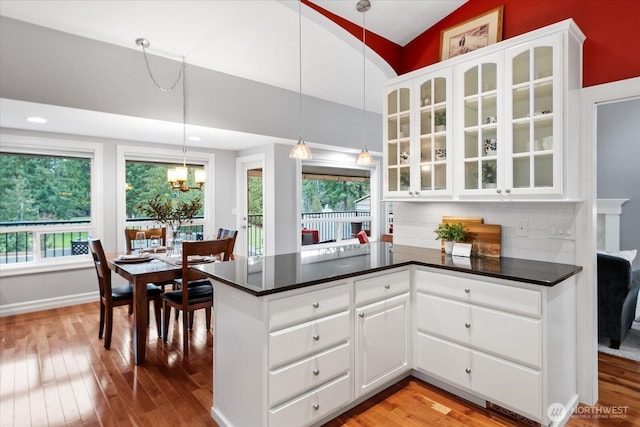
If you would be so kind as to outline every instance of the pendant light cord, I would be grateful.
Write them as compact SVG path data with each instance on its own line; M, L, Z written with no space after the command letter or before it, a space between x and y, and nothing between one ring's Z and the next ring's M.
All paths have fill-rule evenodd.
M147 57L146 48L148 45L148 41L139 41L141 42L136 41L138 45L142 47L146 68L150 77L155 85L159 89L164 92L168 91L172 91L176 86L181 79L184 84L184 57L182 57L182 66L176 79L174 83L169 87L164 87L159 84L155 78L151 70L149 62Z
M186 123L187 109L186 104L187 106L186 98L187 100L186 79L186 72L185 59L186 58L182 57L182 66L180 71L182 78L182 90L183 112L183 165L186 169L186 154L187 150L186 143Z
M301 8L302 0L299 0L298 5L299 3L299 139L302 139L303 129L302 104L302 35L301 30L302 32L301 21Z
M365 17L366 13L366 9L363 13L363 38L362 36L363 42L363 145L366 150L366 101L366 77L365 79L366 71L366 29L365 31L366 25L366 19Z

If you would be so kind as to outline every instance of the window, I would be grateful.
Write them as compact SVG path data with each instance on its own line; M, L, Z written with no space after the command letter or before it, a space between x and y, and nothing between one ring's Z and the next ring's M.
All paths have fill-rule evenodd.
M326 243L338 243L345 240L354 239L357 233L363 230L370 236L372 223L371 206L371 171L367 169L353 169L311 165L305 164L302 169L301 221L302 225L301 236L303 246Z
M0 258L0 264L20 267L51 263L62 257L71 258L88 254L87 238L96 227L96 209L100 204L95 197L100 197L101 191L95 191L93 184L99 167L95 167L96 153L102 153L98 145L87 143L80 144L84 147L77 150L70 147L81 145L67 142L30 139L7 136L3 136L0 157Z

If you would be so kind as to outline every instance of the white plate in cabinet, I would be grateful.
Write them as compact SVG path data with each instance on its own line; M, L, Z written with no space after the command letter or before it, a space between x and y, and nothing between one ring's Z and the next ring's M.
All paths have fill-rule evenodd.
M542 332L541 321L458 302L418 292L417 297L417 326L419 331L423 331L450 341L474 348L539 369L541 365L541 352L540 343L542 339Z
M410 274L408 270L398 272L355 281L355 302L356 306L390 297L404 293L409 292L410 286Z
M349 371L351 347L346 343L309 358L294 363L277 370L271 370L269 374L269 396L270 408L325 383Z
M275 300L269 302L269 326L271 331L317 318L344 310L348 309L350 296L347 285L340 285L321 290Z
M269 411L269 427L289 427L293 426L300 427L310 425L320 420L325 416L333 412L338 408L351 400L351 378L348 373L323 386Z
M270 369L276 368L330 347L349 340L350 334L350 325L349 312L345 311L334 315L311 321L289 328L269 333L269 363Z
M541 316L541 293L537 291L484 282L479 279L472 279L417 270L416 275L417 290L424 292L453 298L463 301L495 308L510 312L538 318Z

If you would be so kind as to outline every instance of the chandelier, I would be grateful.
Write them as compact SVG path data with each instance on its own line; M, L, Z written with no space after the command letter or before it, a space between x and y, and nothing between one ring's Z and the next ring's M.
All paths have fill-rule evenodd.
M186 140L186 78L186 69L184 57L182 57L182 62L178 76L173 84L169 87L164 87L159 84L152 74L146 53L146 48L150 47L150 43L147 39L140 38L136 39L136 45L141 46L147 70L150 77L157 88L164 92L172 91L180 81L182 89L182 165L167 170L167 179L171 186L172 190L178 190L182 192L186 192L190 190L201 190L206 180L206 174L203 168L195 170L195 186L190 186L187 184L188 176L188 169L186 163L186 155L187 151Z
M302 115L302 37L301 30L302 32L301 21L301 0L298 1L299 23L299 136L298 141L291 150L289 156L291 158L306 160L312 158L311 152L309 146L304 141L302 135L303 122Z
M366 91L366 81L365 77L366 63L365 58L366 60L366 46L365 13L369 10L371 5L369 0L359 0L356 6L357 11L362 12L363 14L362 40L363 46L363 147L356 160L357 165L373 165L373 159L366 146L366 105L365 101Z

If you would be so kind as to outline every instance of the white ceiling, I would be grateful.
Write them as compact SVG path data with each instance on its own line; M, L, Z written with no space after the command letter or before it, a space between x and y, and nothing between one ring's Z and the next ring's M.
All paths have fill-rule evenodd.
M0 15L61 31L137 50L135 39L143 36L151 42L149 53L179 60L183 57L187 63L295 91L299 90L300 74L298 18L298 2L294 0L160 0L119 1L35 0L0 0ZM302 4L302 90L304 94L362 109L363 93L363 63L361 42L328 19ZM404 45L463 4L467 0L371 0L372 6L366 14L366 28L400 45ZM365 75L367 110L380 113L382 87L385 81L395 76L395 71L374 52L367 50ZM356 0L314 0L314 4L361 26L363 14L356 10ZM115 118L98 116L96 129L85 129L91 136L118 137L108 132L119 127L110 125ZM123 133L131 134L145 133L149 123L128 118L122 125L130 128ZM11 121L3 108L0 125L4 127L27 127ZM73 128L60 125L60 132L77 133ZM70 108L57 113L64 122L64 113L77 113Z

